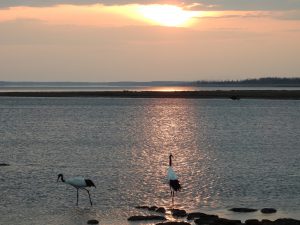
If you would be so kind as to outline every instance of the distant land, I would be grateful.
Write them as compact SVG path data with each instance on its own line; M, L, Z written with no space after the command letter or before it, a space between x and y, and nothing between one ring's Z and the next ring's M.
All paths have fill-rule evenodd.
M251 79L238 80L224 81L197 81L196 80L195 85L200 87L203 86L215 86L242 87L300 87L300 78L279 78L265 77L267 78Z
M14 86L30 87L34 86L35 87L62 87L75 86L73 87L84 86L91 87L96 86L94 87L101 86L109 86L107 87L116 86L122 86L126 87L131 86L194 86L195 82L173 81L161 81L139 82L131 81L109 82L35 82L33 81L27 82L1 81L0 82L0 87L16 87Z
M285 78L268 77L264 78L237 80L211 81L200 80L198 81L161 81L139 82L131 81L109 82L36 82L32 81L28 82L1 81L0 82L0 87L14 87L18 86L23 87L66 87L73 86L77 87L84 86L90 87L97 86L116 86L120 87L136 86L143 86L147 87L154 86L182 86L205 87L300 87L300 77L294 78Z
M0 97L92 97L125 98L189 98L200 99L198 98L207 99L211 98L220 99L229 98L233 100L248 99L279 99L283 100L286 99L296 100L300 100L300 90L237 90L221 91L177 91L173 92L157 91L79 91L65 92L67 91L43 92L38 91L36 92L0 92Z

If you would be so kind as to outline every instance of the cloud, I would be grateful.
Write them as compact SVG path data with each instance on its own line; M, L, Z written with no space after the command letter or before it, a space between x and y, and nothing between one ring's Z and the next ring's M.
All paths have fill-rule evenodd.
M210 30L197 30L185 28L176 28L147 26L97 27L73 25L57 25L37 20L25 19L19 19L14 21L8 21L0 23L0 64L2 80L50 80L63 81L67 80L78 81L109 81L132 80L176 80L221 79L238 78L238 75L244 73L261 75L270 74L299 74L300 68L298 60L300 50L299 33L293 32L286 34L279 32L275 33L273 25L267 35L249 31L248 25L243 29L238 29L231 25L221 24L216 20L214 25L209 24ZM254 23L255 30L260 25L265 32L267 25ZM280 21L284 26L293 21ZM278 20L273 22L278 24ZM297 29L293 26L290 28Z
M58 5L54 7L18 7L0 10L0 21L12 21L20 19L35 19L43 21L46 23L54 24L58 24L86 26L100 26L104 27L121 26L144 25L145 23L139 15L137 11L137 5L107 6L102 5L98 4L93 5L85 6L63 5Z
M268 19L283 20L300 20L300 10L290 10L288 11L242 11L244 12L238 11L224 11L220 14L204 16L201 16L201 19L229 19L257 19L262 18L260 19L265 19L270 18Z
M98 4L115 5L113 4L119 5L135 3L150 3L155 1L144 1L136 0L132 1L126 0L10 0L8 1L0 1L0 7L7 7L24 6L43 7L56 5L61 4L82 5Z
M200 3L199 7L205 10L221 10L219 11L228 10L234 10L259 11L280 10L291 10L300 9L300 1L298 0L244 0L199 0L198 2Z
M292 10L290 11L278 13L275 17L275 18L283 20L300 20L300 10Z
M184 0L183 2L187 5L193 4L197 8L204 10L244 10L248 11L253 10L293 10L300 9L300 0ZM10 0L8 1L0 1L0 7L28 6L35 6L39 7L46 6L50 6L58 4L73 4L75 5L80 4L85 5L98 3L108 5L116 5L131 4L135 3L140 4L163 3L179 3L183 1L175 0L166 0L162 1L154 0L50 0Z
M83 0L85 1L79 0L53 0L49 1L45 0L10 0L8 1L0 1L0 7L6 7L25 6L39 6L37 7L44 6L50 6L58 4L94 4L100 2L97 0Z

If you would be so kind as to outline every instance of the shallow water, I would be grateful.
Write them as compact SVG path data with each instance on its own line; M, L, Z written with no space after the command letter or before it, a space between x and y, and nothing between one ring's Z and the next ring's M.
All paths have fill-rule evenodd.
M260 100L247 100L159 99L75 98L0 98L0 163L10 163L8 167L0 167L0 224L71 224L85 224L88 219L98 219L101 224L128 224L126 217L137 214L144 214L148 212L134 209L138 205L154 205L172 207L169 190L165 177L168 164L168 155L171 151L174 156L174 168L184 188L175 199L175 207L185 209L190 212L199 210L204 212L215 213L228 218L267 218L292 217L300 220L300 149L300 101ZM98 188L90 190L94 206L90 208L87 194L82 190L79 195L79 207L75 207L76 199L76 190L56 181L58 173L63 173L66 178L79 175L92 179ZM255 208L274 207L279 210L274 216L262 216L259 212L243 215L230 213L228 209L234 207L251 207Z

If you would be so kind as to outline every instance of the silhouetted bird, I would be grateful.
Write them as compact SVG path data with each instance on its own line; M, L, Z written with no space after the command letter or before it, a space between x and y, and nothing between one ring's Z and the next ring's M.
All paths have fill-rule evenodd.
M79 189L81 189L86 190L89 196L90 203L92 206L92 203L90 195L89 190L86 189L86 187L92 187L92 186L96 188L96 187L92 180L88 179L84 179L83 177L75 177L64 180L63 174L59 174L57 179L57 183L61 177L61 181L74 187L77 189L77 201L76 205L78 205L78 198L79 192L78 194Z

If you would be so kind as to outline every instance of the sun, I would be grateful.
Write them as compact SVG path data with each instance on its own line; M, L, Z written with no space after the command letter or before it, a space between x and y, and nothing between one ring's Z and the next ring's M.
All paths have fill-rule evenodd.
M194 11L185 10L178 6L172 5L163 5L156 4L152 5L145 5L141 6L138 8L138 12L149 22L163 26L176 27L183 27L188 26L188 25L192 18L198 17L200 14L200 12Z

